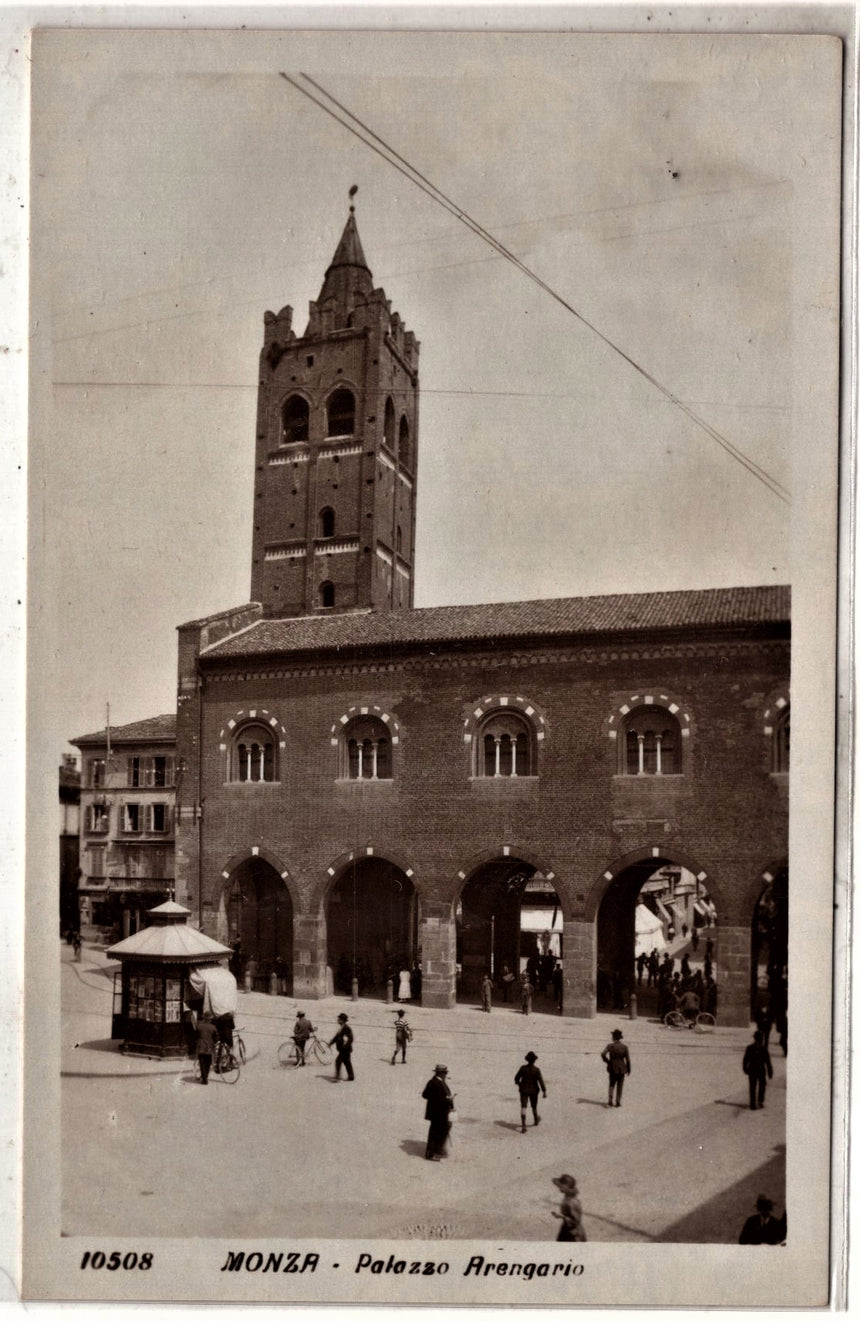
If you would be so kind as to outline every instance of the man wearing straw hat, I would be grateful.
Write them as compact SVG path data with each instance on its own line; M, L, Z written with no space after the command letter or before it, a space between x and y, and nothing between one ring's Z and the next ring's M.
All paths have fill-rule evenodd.
M425 1158L429 1160L439 1161L450 1133L451 1121L450 1117L453 1110L453 1096L447 1083L447 1066L436 1064L434 1074L425 1087L421 1095L426 1102L425 1119L429 1121L429 1127Z

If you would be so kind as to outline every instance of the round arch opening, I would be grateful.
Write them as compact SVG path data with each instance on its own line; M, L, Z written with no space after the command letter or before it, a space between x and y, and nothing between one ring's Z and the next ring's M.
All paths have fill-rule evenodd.
M233 947L234 953L229 965L239 981L250 976L252 989L266 992L270 989L272 973L277 977L279 994L292 993L293 923L293 905L284 881L274 866L262 858L252 857L239 864L222 891L219 937Z
M527 970L535 988L532 1011L558 1012L560 1000L560 979L563 954L563 915L561 902L552 882L532 864L511 857L488 860L476 869L468 879L455 906L457 963L457 1001L463 1003L480 1002L482 978L488 971L494 983L496 1001L514 1001L519 992L519 978ZM514 980L505 982L512 973Z
M777 870L764 886L755 908L752 932L750 1003L752 1017L766 1033L771 1024L778 1035L785 1052L787 1045L788 978L788 866Z
M384 858L370 856L355 859L346 865L329 893L326 907L327 957L336 992L350 995L353 978L357 980L360 995L385 998L387 979L393 980L395 998L420 1000L420 975L417 939L418 923L418 900L414 886L400 867Z
M682 983L693 982L702 1002L716 1003L716 908L705 881L669 857L650 857L630 864L615 876L602 898L597 919L597 1011L623 1012L629 1008L631 994L636 993L639 1015L661 1017L672 1006Z

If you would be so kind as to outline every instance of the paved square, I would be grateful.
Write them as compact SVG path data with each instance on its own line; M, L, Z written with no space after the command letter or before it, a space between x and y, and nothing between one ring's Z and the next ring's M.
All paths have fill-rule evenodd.
M772 1042L774 1072L763 1111L750 1112L741 1059L753 1029L718 1028L710 1035L671 1031L654 1021L605 1015L586 1021L538 1012L528 1018L504 1004L488 1015L469 1005L446 1011L408 1007L414 1037L406 1062L392 1067L394 1006L371 1000L301 1003L326 1040L334 1035L337 1013L346 1011L355 1032L355 1083L333 1081L333 1068L281 1069L276 1047L290 1036L296 1000L245 993L236 1016L251 1055L237 1085L195 1083L191 1061L165 1062L123 1056L109 1043L113 962L85 945L81 963L62 945L62 1228L64 1235L265 1237L555 1239L559 1196L550 1180L563 1171L577 1176L590 1241L734 1243L758 1193L767 1192L782 1210L785 1184L785 1058ZM426 1162L423 1088L437 1062L447 1064L458 1113L449 1154L442 1163ZM515 1073L529 1049L536 1051L548 1089L540 1126L521 1134ZM621 1109L606 1109L606 1071L599 1054L617 1026L630 1046L632 1066Z

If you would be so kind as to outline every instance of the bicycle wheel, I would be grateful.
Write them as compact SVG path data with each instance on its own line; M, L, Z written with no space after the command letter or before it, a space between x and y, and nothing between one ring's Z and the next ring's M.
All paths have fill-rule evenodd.
M214 1069L222 1081L233 1084L239 1079L239 1064L232 1050L223 1043L219 1043L213 1064Z
M293 1041L286 1041L279 1046L277 1054L278 1062L282 1067L294 1067L298 1064L299 1060L297 1047Z
M697 1017L695 1024L695 1030L701 1032L711 1032L715 1026L715 1020L714 1016L706 1012L702 1012Z
M234 1032L234 1049L240 1066L244 1065L247 1057L245 1044L241 1036L236 1032Z
M328 1044L316 1038L313 1044L314 1056L319 1063L324 1065L330 1062L332 1054L331 1049Z
M684 1015L680 1010L675 1009L669 1011L664 1018L664 1022L667 1027L675 1029L678 1028L683 1028L687 1026L687 1021Z

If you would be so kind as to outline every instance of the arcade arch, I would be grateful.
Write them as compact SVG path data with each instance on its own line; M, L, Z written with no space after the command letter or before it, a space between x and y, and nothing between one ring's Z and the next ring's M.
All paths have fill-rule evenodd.
M650 955L652 948L661 960L667 951L674 957L676 972L685 953L693 970L703 969L708 940L714 940L717 906L707 874L677 855L653 849L644 855L634 856L603 877L608 882L599 900L597 915L597 963L596 998L598 1010L622 1011L629 1005L630 995L636 991L640 1012L657 1012L657 989L646 975L638 982L636 960L640 954ZM716 978L716 955L712 952L712 973Z
M287 873L270 858L255 851L230 864L223 874L224 882L220 895L217 918L217 938L229 946L239 941L239 975L252 974L255 989L267 989L272 972L278 976L282 992L289 994L292 988L293 934L293 903L286 882Z
M564 916L561 898L556 889L554 872L540 868L536 860L505 847L474 864L469 874L461 872L462 888L455 904L457 980L457 1001L479 1000L481 981L488 971L497 987L496 996L504 996L503 972L505 965L517 980L508 994L516 994L518 980L528 965L538 980L533 1008L555 1009L550 961L563 960L563 932Z
M355 976L361 995L384 996L388 977L398 985L399 974L406 969L413 978L412 1000L420 1000L420 978L413 977L418 964L418 898L410 869L368 849L366 853L354 853L329 870L334 879L326 900L327 962L332 971L335 991L349 993Z

